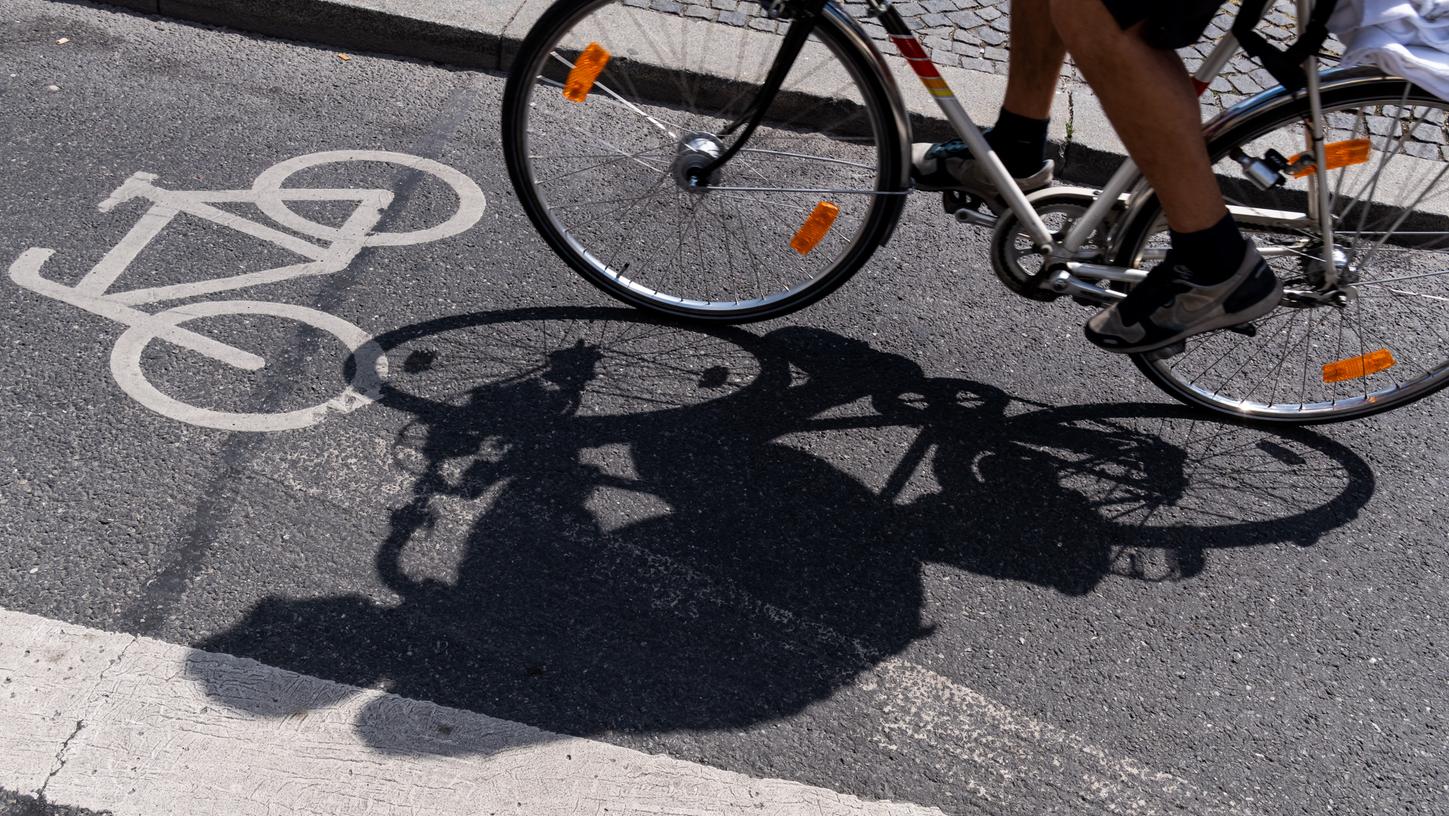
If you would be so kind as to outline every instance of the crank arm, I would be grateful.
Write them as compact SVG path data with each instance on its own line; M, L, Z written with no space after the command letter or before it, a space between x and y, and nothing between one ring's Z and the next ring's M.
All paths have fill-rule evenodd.
M1135 285L1146 278L1147 272L1136 269L1100 264L1077 262L1069 262L1065 265L1067 270L1072 276L1092 281L1106 281L1126 283Z

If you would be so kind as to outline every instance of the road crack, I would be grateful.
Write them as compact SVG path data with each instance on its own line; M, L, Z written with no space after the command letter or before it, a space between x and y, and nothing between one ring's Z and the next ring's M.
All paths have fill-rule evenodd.
M59 748L55 756L54 765L35 794L42 805L47 804L46 793L51 782L65 767L68 760L67 755L73 742L85 727L87 720L83 717L76 721L75 726ZM109 673L116 668L140 638L133 635L129 640L97 675L96 682L97 688L102 684Z
M37 792L36 797L42 804L46 803L46 791L51 782L64 768L67 762L66 755L72 742L85 726L85 719L78 719L70 735L66 739L58 750L54 767L49 773Z

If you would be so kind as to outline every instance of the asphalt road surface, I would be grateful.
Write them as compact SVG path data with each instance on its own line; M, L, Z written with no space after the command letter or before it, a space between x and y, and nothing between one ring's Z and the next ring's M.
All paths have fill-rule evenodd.
M91 300L0 280L0 608L249 659L278 668L747 775L958 813L1444 813L1449 797L1449 572L1445 531L1448 398L1345 426L1277 433L1214 424L1167 401L1122 360L1085 346L1080 306L1020 301L994 282L982 232L953 224L929 196L914 197L896 237L857 278L825 302L781 321L699 333L616 306L571 273L536 238L509 189L497 136L503 78L208 29L78 3L10 0L0 25L0 268L44 247L43 278L73 287L90 271ZM282 162L329 151L352 151L284 166L286 188L391 191L376 231L413 236L350 251L325 274L268 277L264 271L315 261L270 233L242 230L224 214L276 225L244 191L204 216L181 212L144 246L127 233L158 213L143 196L99 207L129 179L169 191L243 191ZM246 372L165 339L180 327L265 357L266 367ZM295 225L326 234L356 210L359 198L291 202ZM379 391L347 356L351 326L376 339L388 367ZM249 433L207 427L220 414L248 414ZM28 790L0 796L0 810L40 807ZM203 688L219 708L234 704L225 688ZM439 163L387 163L380 150Z

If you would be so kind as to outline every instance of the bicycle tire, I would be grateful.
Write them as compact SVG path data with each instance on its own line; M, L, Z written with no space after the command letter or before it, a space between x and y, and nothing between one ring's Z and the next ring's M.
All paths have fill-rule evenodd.
M616 267L613 253L607 261L575 236L571 227L561 223L542 196L536 168L530 158L529 113L539 98L535 91L546 62L573 28L595 12L617 3L613 0L561 0L547 10L523 42L510 72L504 94L502 140L510 179L527 216L552 250L582 277L611 296L630 305L673 317L727 323L742 323L774 318L803 308L838 288L863 266L892 233L903 209L906 179L905 127L898 117L883 66L872 57L868 41L849 17L832 3L820 19L812 38L827 49L855 86L861 112L870 131L877 170L870 195L858 196L869 201L847 245L832 255L828 266L775 293L717 299L669 291L643 282L629 260ZM760 280L761 272L774 275L785 267L759 257L749 245L749 213L720 217L724 237L718 239L727 253L739 234L746 236L742 263L730 264ZM769 245L780 265L797 262L783 244ZM818 120L795 132L801 137L829 135ZM645 95L635 97L641 108L664 103ZM631 56L617 59L616 65L631 66ZM729 220L739 218L732 238ZM706 286L725 286L706 277ZM830 239L841 233L841 226L834 226ZM644 86L651 93L662 81ZM797 225L811 213L804 209ZM630 4L632 12L648 12ZM705 234L696 222L696 236ZM711 22L723 31L731 27ZM718 266L706 270L718 276ZM775 137L756 135L752 140ZM746 30L744 37L759 33ZM745 161L737 156L731 164ZM720 205L740 209L737 204Z
M1291 408L1294 403L1250 403L1245 397L1240 403L1217 396L1175 374L1171 364L1183 355L1158 360L1151 354L1130 355L1137 368L1157 387L1185 404L1240 421L1275 424L1314 425L1358 419L1405 406L1449 387L1449 356L1408 387L1396 387L1385 392L1369 392L1366 384L1358 397L1307 403L1305 386L1299 411ZM1406 105L1449 111L1449 104L1403 79L1387 77L1323 90L1322 103L1326 112L1341 112L1348 109L1401 108ZM1306 119L1310 106L1305 94L1284 104L1269 107L1210 137L1207 151L1215 164L1226 159L1232 150ZM1140 266L1149 241L1161 231L1161 207L1154 195L1123 233L1115 261L1122 266ZM1307 361L1314 325L1305 327L1303 377L1306 384L1310 367ZM1188 351L1194 343L1227 336L1224 330L1189 339ZM1264 320L1272 319L1288 310L1282 307ZM1381 205L1375 203L1363 208L1363 213ZM1235 189L1247 189L1245 182Z

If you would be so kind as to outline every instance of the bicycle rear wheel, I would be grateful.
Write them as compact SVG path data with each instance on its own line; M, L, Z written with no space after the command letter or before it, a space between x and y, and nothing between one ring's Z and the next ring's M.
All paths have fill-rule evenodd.
M721 154L743 130L724 132L751 104L779 49L784 22L771 21L752 3L713 22L640 0L561 0L541 18L518 53L505 93L503 142L510 177L527 214L554 251L593 284L626 303L674 316L734 322L771 318L805 306L839 286L887 239L902 209L906 178L905 138L882 73L860 31L833 5L822 17L761 125L742 150L704 186L691 185L687 171Z
M1323 92L1330 165L1341 165L1323 173L1335 226L1333 254L1337 285L1329 281L1322 237L1309 205L1308 173L1285 172L1286 184L1264 191L1245 180L1234 153L1263 158L1271 148L1290 160L1307 149L1308 101L1303 97L1266 110L1210 140L1209 151L1235 217L1285 283L1285 297L1279 308L1254 324L1251 335L1228 329L1190 338L1183 353L1164 359L1135 354L1136 365L1157 385L1184 402L1237 417L1260 421L1305 424L1353 419L1403 406L1449 385L1449 146L1449 104L1402 80L1380 79L1346 84ZM1144 268L1160 260L1167 247L1166 225L1155 206L1126 234L1118 263Z

